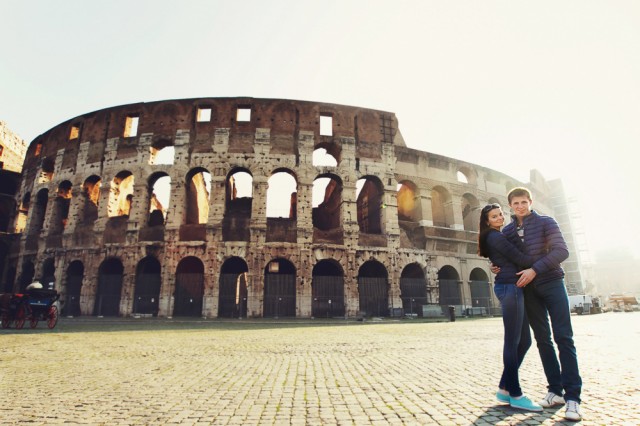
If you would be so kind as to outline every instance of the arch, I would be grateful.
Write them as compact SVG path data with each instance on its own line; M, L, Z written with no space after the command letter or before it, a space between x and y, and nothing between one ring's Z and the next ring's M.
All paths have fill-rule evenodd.
M460 280L459 275L456 269L449 265L445 265L438 271L439 291L439 301L440 305L461 305L462 303L460 289Z
M477 198L473 195L466 192L462 197L462 201L461 205L464 229L468 231L478 232L480 215L480 211L479 202Z
M42 267L42 271L40 281L44 288L48 288L51 289L55 288L55 258L48 258L43 261Z
M482 268L474 268L470 274L469 281L472 307L485 307L485 314L489 314L493 305L491 294L491 288L488 274Z
M364 176L357 181L356 186L359 191L357 194L357 217L360 232L368 234L383 234L382 220L383 198L384 191L382 183L378 177L374 176Z
M250 218L251 214L253 191L253 177L249 170L245 168L233 168L227 175L225 186L225 215L238 215Z
M338 164L338 159L332 154L323 146L317 146L314 151L312 155L312 165L316 167L336 167Z
M422 219L421 206L419 200L419 194L417 186L414 182L408 180L404 180L399 183L397 194L398 216L398 220L405 221L417 222Z
M268 180L267 198L266 214L268 218L287 218L295 221L297 217L297 181L296 176L290 169L277 169L272 174Z
M26 260L23 262L21 274L19 280L19 292L23 292L29 284L33 281L35 273L35 266L31 260Z
M344 290L344 273L342 268L338 262L332 259L323 259L314 265L312 273L312 317L332 317L345 315Z
M175 147L170 139L161 138L151 143L150 150L149 165L170 165L174 164L175 152Z
M129 216L132 204L134 185L134 175L129 171L121 171L115 176L110 185L110 191L107 212L109 217Z
M432 216L434 226L450 228L453 224L453 212L450 193L445 187L437 186L432 189L431 194Z
M296 269L290 261L282 258L274 258L266 266L264 270L264 300L263 317L296 317Z
M120 313L120 306L124 267L119 258L108 258L103 261L99 267L98 274L98 283L94 307L94 315L99 316L118 316Z
M185 220L186 224L204 224L208 222L209 210L209 205L211 190L211 175L208 170L198 167L189 171L186 177L186 193L185 200L186 204L185 213Z
M81 222L85 224L92 224L98 217L98 207L102 182L100 177L96 175L91 175L83 182L82 191L84 198L84 202Z
M35 235L39 234L43 227L48 201L48 189L44 188L39 190L36 196L36 202L35 207L33 210L30 227L29 233Z
M221 267L219 281L219 292L218 317L235 318L247 317L247 302L248 296L247 285L248 267L244 259L237 257L230 257L225 261Z
M427 305L430 301L427 296L427 284L424 272L418 263L411 263L402 270L400 281L400 295L402 302L404 312L413 315L422 316L422 305Z
M204 290L204 265L200 259L194 256L189 256L182 259L179 263L176 270L174 298L174 305L173 316L186 316L197 317L202 315Z
M70 181L66 180L59 184L54 204L54 209L49 234L58 234L63 232L66 227L68 220L69 210L72 193L72 185Z
M136 274L134 294L133 307L132 313L137 314L157 316L159 308L159 300L161 284L161 264L154 256L146 256L138 262L136 269Z
M342 195L343 185L341 180L338 176L331 174L324 174L317 177L313 182L312 203L312 221L314 227L324 231L340 228L342 225Z
M47 183L53 180L55 165L54 159L50 158L43 158L41 168L38 180L38 183Z
M64 314L67 316L77 316L81 315L81 289L83 284L84 270L84 264L79 260L74 260L68 265L66 273L66 298L64 306Z
M384 265L375 260L369 260L359 268L358 277L359 309L363 315L374 316L389 316L388 301L388 274Z
M165 224L168 213L168 208L170 204L171 182L170 176L164 172L158 172L151 175L148 182L149 202L149 213L147 222L148 226L156 226Z

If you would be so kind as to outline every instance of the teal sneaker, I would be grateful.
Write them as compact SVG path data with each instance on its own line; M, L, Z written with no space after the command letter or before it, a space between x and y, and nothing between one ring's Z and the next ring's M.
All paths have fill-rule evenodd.
M539 405L530 400L529 398L523 395L522 397L516 398L510 397L510 406L514 408L529 411L534 411L538 412L543 410L542 406Z
M501 391L497 391L496 394L496 398L499 403L508 404L510 404L510 397L508 393L502 393Z

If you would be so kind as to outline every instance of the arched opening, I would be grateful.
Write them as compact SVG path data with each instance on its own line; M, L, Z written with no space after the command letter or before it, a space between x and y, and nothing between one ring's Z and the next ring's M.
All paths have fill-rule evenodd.
M133 306L133 313L145 315L157 316L159 307L159 299L161 284L161 266L159 261L153 256L147 256L141 259L136 268L136 275Z
M46 211L48 202L48 189L42 189L37 192L36 198L36 204L32 214L29 233L37 236L42 230L45 218Z
M185 216L186 224L207 224L209 213L209 205L211 190L211 175L206 169L200 168L195 168L188 173L186 179L186 203Z
M397 193L398 215L398 220L403 221L418 222L421 218L421 207L419 201L417 186L412 181L404 181L400 182Z
M450 194L444 187L434 187L431 192L432 215L433 225L437 227L443 227L450 228L453 224L453 213Z
M174 316L184 316L197 317L202 315L204 290L204 266L201 260L196 257L190 256L182 259L178 265L176 270L176 274L174 298Z
M122 286L124 268L120 260L116 258L110 258L103 261L100 266L98 272L98 283L94 308L94 315L99 316L118 316L120 312L120 306Z
M361 314L368 316L389 316L388 299L388 274L386 268L379 261L371 260L366 262L359 268L358 277L358 282L359 304Z
M325 259L318 262L314 267L312 273L312 317L333 317L345 315L344 291L344 273L342 268L337 261L330 259Z
M24 292L26 288L29 284L33 282L34 277L35 273L35 266L31 260L26 260L23 262L21 274L19 280L19 291Z
M336 167L338 163L338 159L328 152L326 148L322 147L319 147L314 150L312 157L312 165L318 167L327 166L332 167Z
M219 280L219 292L218 317L229 318L242 318L247 316L247 301L248 297L247 284L248 267L245 261L239 257L231 257L224 262L221 268Z
M170 140L163 139L153 143L150 147L150 152L149 165L170 165L174 164L175 148Z
M268 180L267 199L267 205L266 212L267 218L284 218L292 220L296 220L297 216L297 184L295 176L290 170L276 170Z
M84 270L84 266L82 262L78 260L75 260L70 263L67 269L66 276L66 299L64 305L64 315L69 316L77 316L81 315L81 290L83 282Z
M476 197L471 194L467 193L463 195L461 204L463 220L464 230L478 232L479 223L480 215L480 210L479 203Z
M264 270L264 300L263 317L296 317L296 289L295 285L296 279L296 270L292 263L285 259L273 259L267 265Z
M377 177L371 176L365 176L357 181L356 185L357 191L357 216L360 233L368 234L383 234L382 223L383 195L383 187L382 183Z
M337 176L330 174L318 176L313 182L312 203L313 210L312 215L313 226L322 231L328 231L334 229L342 228L342 217L341 213L342 203L342 193L343 187L342 182Z
M467 176L461 171L458 171L457 174L457 178L458 182L465 183L469 183Z
M474 308L483 308L481 309L474 309L471 311L475 314L480 314L485 315L490 314L493 306L491 295L491 289L488 276L486 272L480 268L475 268L471 271L470 278L470 290L472 306Z
M447 265L438 270L439 292L439 302L441 306L456 305L460 305L462 304L460 288L459 284L460 280L458 272L451 266Z
M66 180L59 185L54 204L54 210L50 230L50 234L61 234L66 227L68 220L69 210L72 193L72 185L70 181Z
M424 272L418 263L413 263L406 266L401 273L400 286L401 297L404 313L412 315L422 316L422 306L431 303L427 296L427 284Z
M42 162L40 173L38 179L38 183L46 183L52 181L54 175L54 171L55 163L54 159L49 158L45 158Z
M110 188L109 201L107 211L109 217L114 217L129 216L132 204L134 184L134 177L132 173L128 171L122 171L117 174L111 182Z
M253 179L250 173L244 169L234 169L227 176L225 188L225 209L223 223L223 239L226 241L249 241L250 237L250 222L252 206L252 201Z
M41 276L40 281L44 288L49 289L55 289L55 258L49 258L45 259L42 265L42 272Z
M27 219L30 205L31 193L27 192L22 199L21 203L18 210L18 215L16 220L15 231L17 233L22 233L26 228Z
M83 184L83 193L84 199L82 216L81 221L84 224L92 224L98 217L98 208L100 196L101 182L101 177L94 175L92 175L85 180Z
M149 179L149 209L148 226L161 226L165 224L168 215L168 211L171 188L171 178L167 173L162 172L158 173L154 173Z

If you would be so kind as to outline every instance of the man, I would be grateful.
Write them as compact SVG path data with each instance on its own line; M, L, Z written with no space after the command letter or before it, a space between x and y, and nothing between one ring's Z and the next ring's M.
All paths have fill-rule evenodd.
M552 217L540 215L531 209L533 201L529 189L518 187L511 190L508 195L509 205L514 213L512 222L503 228L503 234L515 244L519 239L524 243L525 252L537 260L531 267L518 273L520 277L516 285L524 288L525 305L529 321L534 334L548 384L548 394L538 404L546 408L566 404L565 419L577 421L582 419L579 405L582 382L579 373L576 350L574 345L568 298L564 282L564 272L560 265L569 255L568 248L557 223ZM558 347L559 363L551 337L551 331Z

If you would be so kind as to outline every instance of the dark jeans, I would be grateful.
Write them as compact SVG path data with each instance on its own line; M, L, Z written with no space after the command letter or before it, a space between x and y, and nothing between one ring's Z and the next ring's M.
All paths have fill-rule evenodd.
M558 395L563 395L563 388L565 400L572 400L579 403L582 383L579 373L576 350L574 344L568 298L563 278L540 284L531 283L525 287L525 303L530 325L533 330L543 367L548 383L548 390ZM551 337L552 330L554 340L557 345L559 354L559 363Z
M512 397L522 396L522 391L520 387L518 370L532 342L524 302L524 295L522 289L515 286L515 284L494 284L494 291L501 304L504 329L503 363L504 365L502 376L500 380L499 387L507 390Z

